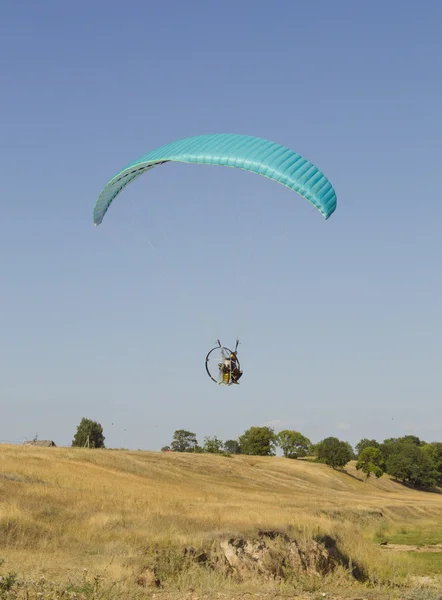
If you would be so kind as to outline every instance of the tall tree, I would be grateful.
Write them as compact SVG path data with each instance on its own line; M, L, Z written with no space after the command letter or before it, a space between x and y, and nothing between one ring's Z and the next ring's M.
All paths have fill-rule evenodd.
M380 446L382 452L385 459L392 454L396 452L405 445L423 446L426 442L421 441L419 437L412 435L407 435L402 437L396 438L386 438Z
M327 437L316 445L317 454L318 460L334 468L343 467L352 459L353 455L352 449L349 443L341 441L335 437Z
M439 474L438 481L439 484L442 484L442 442L432 442L422 446L422 450L429 456L437 470Z
M385 470L385 463L380 448L367 446L359 454L358 460L356 464L356 468L366 474L366 479L368 479L372 473L378 478L382 476Z
M366 447L380 448L380 443L373 439L362 438L355 447L356 453L358 457Z
M402 442L405 443L411 443L417 446L420 446L426 443L423 441L417 436L409 434L398 439Z
M386 472L395 478L416 488L430 488L438 482L439 477L439 473L434 462L423 448L413 443L407 443L400 445L396 451L390 455L386 462Z
M269 427L252 427L246 431L239 439L242 454L251 455L268 456L272 456L275 454L276 442L276 436L273 429Z
M174 433L173 440L170 446L174 452L195 452L198 446L198 444L195 433L185 430L176 430Z
M309 454L311 446L311 441L300 433L293 430L282 430L277 436L277 441L282 450L285 457L295 459L307 456Z
M105 438L103 434L103 427L97 422L84 417L83 416L77 428L77 431L72 442L73 447L105 448L104 442Z

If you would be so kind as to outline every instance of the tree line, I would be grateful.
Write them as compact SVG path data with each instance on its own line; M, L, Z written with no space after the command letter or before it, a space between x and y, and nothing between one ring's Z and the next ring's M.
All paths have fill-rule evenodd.
M199 446L195 433L184 430L175 431L171 444L162 448L162 451L252 455L263 456L275 456L277 447L282 450L283 456L290 459L306 458L326 464L335 469L343 468L352 460L356 460L356 468L365 474L366 479L372 476L379 478L385 473L404 484L414 488L427 490L442 483L442 442L426 442L413 435L386 439L382 442L372 439L362 438L354 450L350 443L334 437L328 437L315 444L299 432L292 430L284 430L276 434L271 427L250 427L236 440L231 439L224 442L216 436L205 436L203 445Z
M269 426L253 426L236 439L229 439L224 442L216 436L205 436L203 445L199 444L195 433L182 429L175 431L170 445L162 447L161 451L204 453L227 455L236 455L275 456L278 447L282 450L283 456L289 459L307 459L326 464L335 469L342 469L352 460L356 460L356 468L365 474L366 479L372 476L379 478L385 473L404 484L419 489L427 490L442 484L442 442L426 442L413 435L386 439L382 442L372 439L362 438L354 449L350 443L334 437L328 437L315 444L300 432L287 429L277 433ZM105 448L103 430L99 423L83 417L72 442L72 446L95 448Z

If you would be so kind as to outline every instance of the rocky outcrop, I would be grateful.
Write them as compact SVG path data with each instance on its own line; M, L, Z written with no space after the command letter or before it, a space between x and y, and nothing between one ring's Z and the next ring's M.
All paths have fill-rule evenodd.
M174 550L168 549L167 553L151 548L150 560L136 581L139 585L145 587L161 587L172 582L177 575L189 568L197 566L217 571L237 581L245 581L249 579L274 580L287 581L303 574L315 577L322 577L334 570L338 564L345 564L345 557L338 550L335 540L327 536L317 540L312 539L303 541L288 536L282 532L272 531L261 531L252 537L238 536L211 541L210 548L200 549L189 547Z
M311 575L323 576L333 570L337 564L336 559L326 546L314 540L310 540L304 543L283 535L274 536L263 532L258 539L253 540L239 537L221 541L220 548L226 560L232 571L243 579L260 576L266 579L273 578L286 579L291 575L302 572Z

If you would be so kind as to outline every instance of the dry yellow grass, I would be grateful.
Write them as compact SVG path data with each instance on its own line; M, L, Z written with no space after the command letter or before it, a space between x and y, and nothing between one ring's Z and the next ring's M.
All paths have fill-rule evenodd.
M386 579L396 572L401 575L408 565L406 556L393 559L368 540L375 529L387 520L391 522L435 523L442 521L442 496L407 489L385 477L377 481L365 482L351 464L347 474L335 471L324 465L280 458L141 452L60 448L21 447L2 445L0 449L0 558L6 558L10 567L23 573L42 574L57 580L85 568L98 573L106 569L108 577L132 576L142 564L145 548L151 543L199 546L222 535L252 534L258 529L290 530L308 538L317 533L339 534L350 557L363 563L381 579L384 569Z

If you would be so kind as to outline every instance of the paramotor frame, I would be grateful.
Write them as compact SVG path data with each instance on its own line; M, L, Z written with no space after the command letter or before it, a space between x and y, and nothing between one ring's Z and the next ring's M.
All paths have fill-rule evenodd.
M207 353L205 363L206 372L212 381L219 385L231 385L234 383L231 370L223 376L222 366L225 362L230 360L230 355L235 355L236 366L239 371L241 369L239 360L236 353L239 344L239 340L236 341L235 350L233 351L227 347L221 345L220 340L216 340L218 345L213 348Z

